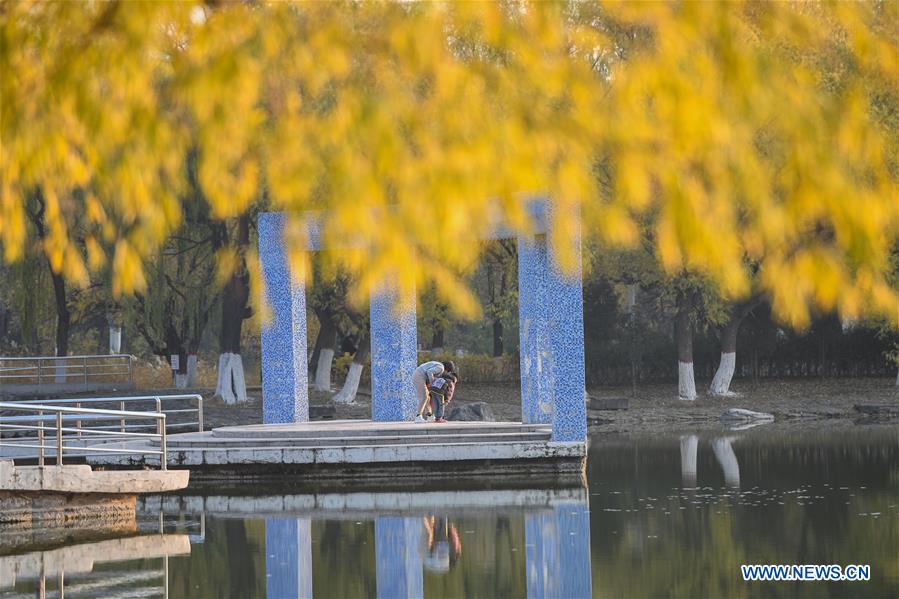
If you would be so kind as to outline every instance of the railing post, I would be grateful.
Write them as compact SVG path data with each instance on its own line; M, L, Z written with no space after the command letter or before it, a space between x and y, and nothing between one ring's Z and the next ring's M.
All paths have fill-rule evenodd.
M82 422L80 418L76 419L77 436L80 440L82 437ZM81 402L76 402L76 409L81 409Z
M123 433L125 432L125 428L126 424L125 422L125 418L124 417L120 419L120 432ZM125 401L119 401L120 411L125 411Z
M63 450L62 427L62 412L56 412L56 448L57 452L56 461L57 466L60 467L63 465Z
M128 356L128 370L129 384L133 384L133 357L130 353Z
M161 470L167 470L167 444L166 421L164 413L158 421L158 425L160 432L161 458Z
M38 410L38 420L39 424L38 431L38 441L39 445L38 452L39 466L43 467L45 462L44 459L44 433L43 410Z
M203 400L202 396L198 396L198 432L203 432L204 428L203 405Z
M37 362L38 364L37 369L38 367L38 378L37 383L39 391L40 390L42 386L42 359L38 358Z
M83 373L83 378L85 389L86 391L88 387L88 376L87 367L88 369L87 361L87 357L83 357L82 359Z

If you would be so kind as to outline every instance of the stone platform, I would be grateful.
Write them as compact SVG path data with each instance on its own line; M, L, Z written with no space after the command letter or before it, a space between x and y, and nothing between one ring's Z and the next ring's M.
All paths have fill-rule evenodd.
M157 493L184 489L188 485L189 473L182 471L147 470L127 471L93 471L89 465L37 466L15 466L12 461L0 461L0 491L19 492L49 492L79 494L118 494L133 495L145 493Z
M220 477L267 479L289 471L307 477L367 479L406 477L427 474L428 478L467 475L495 476L499 474L582 475L587 446L583 442L559 443L551 441L551 426L506 422L474 422L424 423L345 420L339 421L224 427L201 433L186 433L168 436L168 463L171 468L190 468L192 481ZM89 457L90 464L105 468L158 466L159 456L134 454L108 455ZM145 441L126 444L132 450Z

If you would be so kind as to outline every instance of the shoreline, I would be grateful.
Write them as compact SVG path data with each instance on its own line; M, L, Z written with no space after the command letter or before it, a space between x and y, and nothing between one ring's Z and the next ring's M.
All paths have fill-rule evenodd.
M590 389L590 395L597 398L628 397L629 408L621 410L587 410L589 433L638 433L730 430L718 418L728 408L741 408L774 414L775 422L762 425L765 430L779 430L852 428L861 425L896 427L899 423L899 415L869 416L855 410L854 405L890 405L899 411L899 390L891 377L865 379L796 379L765 381L753 386L752 382L737 380L732 387L738 395L731 397L716 397L700 394L694 402L677 400L675 383L640 385L634 398L629 388L610 388ZM459 406L479 402L488 404L496 420L520 421L520 390L517 383L465 385L460 386L453 403ZM206 400L206 427L261 423L261 398L254 393L245 404L227 405L217 399ZM370 419L370 396L359 393L355 404L338 404L330 401L330 394L310 391L310 406L334 406L334 419Z

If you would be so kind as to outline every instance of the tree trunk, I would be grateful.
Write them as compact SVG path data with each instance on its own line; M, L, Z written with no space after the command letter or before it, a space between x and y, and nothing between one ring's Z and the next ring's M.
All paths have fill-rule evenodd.
M683 293L678 293L677 302L677 313L675 319L675 334L678 358L678 399L692 401L696 399L696 393L693 362L692 339L693 332L691 319L692 299Z
M188 385L188 368L187 361L188 353L183 347L172 351L169 355L170 365L171 365L172 356L177 356L177 367L172 367L172 382L174 388L181 389L185 389Z
M332 399L335 403L354 404L359 385L365 362L370 352L370 336L368 330L366 329L354 355L353 361L350 365L344 384L340 392L334 395Z
M198 359L197 354L191 353L187 355L186 378L186 386L189 388L196 388L198 384L198 378L197 365Z
M731 308L729 320L721 331L721 358L709 390L710 394L720 396L736 396L729 389L735 371L737 338L741 324L745 319L764 299L757 294ZM753 368L754 375L757 379L757 363ZM755 354L756 348L754 343L753 351Z
M314 389L317 391L329 392L331 389L331 370L337 342L337 329L335 324L331 315L322 313L319 317L321 327L320 331L321 345L316 366Z
M63 357L68 354L68 345L70 322L71 319L66 300L66 291L65 282L61 274L53 272L51 267L51 276L53 284L57 317L56 336L56 356ZM56 365L55 383L65 383L67 371L65 363L60 361Z
M122 326L111 323L108 325L109 347L109 354L112 355L119 354L121 351Z
M503 333L504 333L502 320L499 318L495 318L493 322L493 356L498 357L502 356L504 352L504 348Z
M239 263L231 275L222 292L222 314L220 344L220 355L218 360L216 394L227 404L247 402L246 386L241 354L241 338L243 321L251 316L251 311L248 306L249 298L249 274L247 269L243 251L249 243L249 217L244 213L238 219L236 244L240 258Z
M57 316L56 339L55 355L60 357L68 355L68 340L71 317L66 300L66 285L62 274L54 271L48 256L47 264L50 271L54 292L55 304ZM43 242L46 237L46 231L43 216L44 216L45 206L42 194L38 191L36 196L39 207L37 213L30 213L32 221L35 226L39 239ZM61 382L65 382L64 369ZM57 379L60 373L57 372Z
M437 352L442 351L445 345L445 331L442 325L436 323L435 326L430 349L433 352Z
M66 293L65 282L61 274L50 271L53 284L57 317L56 338L56 356L66 356L68 353L68 345L70 322L71 319L66 300Z
M744 316L732 313L732 316L721 332L721 355L719 364L709 389L710 394L718 396L735 396L729 389L735 371L737 334Z

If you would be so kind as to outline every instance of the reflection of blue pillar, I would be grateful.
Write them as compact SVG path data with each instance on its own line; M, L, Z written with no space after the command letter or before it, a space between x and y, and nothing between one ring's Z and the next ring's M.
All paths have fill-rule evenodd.
M526 423L552 423L553 400L552 395L552 372L549 350L549 304L546 293L546 277L549 261L545 234L533 238L518 238L520 370L522 413L522 421Z
M279 423L308 421L308 414L306 313L304 281L301 274L291 273L286 257L283 235L285 215L281 213L264 213L259 215L259 252L271 316L270 321L262 327L262 361L263 417L264 423Z
M565 276L554 264L546 270L546 295L548 307L549 348L552 354L552 396L554 401L552 436L553 441L568 442L584 442L586 438L585 376L584 355L583 293L581 271L579 231L573 232L577 259L575 272Z
M375 524L376 546L376 576L377 597L386 599L415 598L423 597L422 520L418 517L381 516L377 518Z
M311 598L313 594L311 537L311 521L307 519L292 519L270 518L266 520L266 594L268 599Z
M526 581L528 598L586 598L591 596L592 586L590 555L590 529L589 512L585 502L563 504L555 507L554 511L527 515L525 524L526 540Z
M543 597L552 598L561 596L559 590L559 575L560 571L558 535L553 512L542 512L527 515L525 523L526 545L526 576L527 594L529 598Z
M393 421L412 420L417 412L417 400L411 376L417 365L417 340L414 301L407 302L413 307L398 314L398 299L395 286L386 285L380 293L372 297L370 309L371 321L371 368L372 390L372 419L376 421Z

